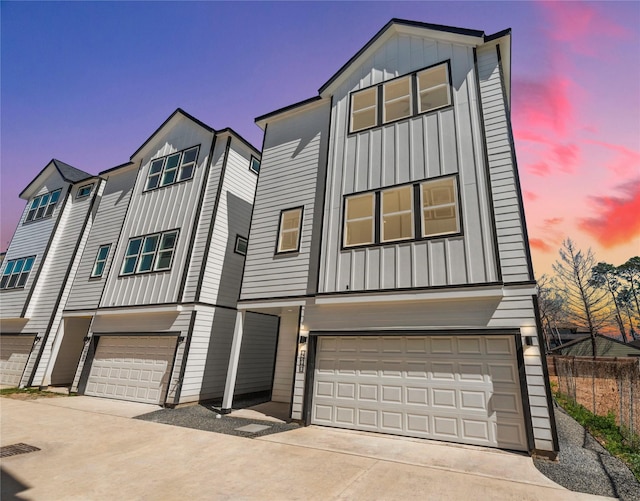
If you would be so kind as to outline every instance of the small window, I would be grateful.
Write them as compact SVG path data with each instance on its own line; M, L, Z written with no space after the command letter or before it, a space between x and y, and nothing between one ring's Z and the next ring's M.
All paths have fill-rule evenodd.
M31 256L26 258L21 258L7 261L4 270L0 279L0 289L6 289L23 288L27 281L35 260L35 256Z
M76 195L76 198L84 198L89 196L90 195L94 185L92 182L91 184L85 185L80 187Z
M375 201L374 192L362 195L357 195L346 198L345 207L344 247L370 244L374 243L374 223Z
M260 160L255 157L252 156L250 161L250 165L249 169L256 174L259 174L260 170Z
M413 199L413 187L410 185L397 188L389 189L382 191L381 204L382 221L381 236L381 241L385 242L410 239L414 238Z
M279 234L278 238L277 253L293 252L297 252L299 248L303 208L298 208L286 210L281 212Z
M423 213L422 236L424 237L456 233L460 231L460 227L457 204L457 186L454 177L431 181L426 181L421 184L422 211Z
M147 191L166 186L193 178L199 151L199 146L195 146L179 152L160 158L152 160L149 169L145 190Z
M248 240L245 238L238 235L236 237L235 247L234 251L239 254L245 256L246 256L248 245Z
M417 84L419 97L418 102L418 109L419 113L423 113L432 110L450 105L451 101L448 71L448 67L445 63L438 66L421 71L417 75Z
M31 203L25 222L29 222L51 216L60 196L61 190L56 190L56 191L44 194L34 198Z
M137 273L144 273L154 271L162 271L170 269L178 235L178 230L173 230L165 232L153 234L142 237L136 237L130 240L126 251L121 272L122 276Z
M351 104L351 132L354 132L372 127L377 125L377 87L373 87L353 94Z
M394 80L383 85L384 101L384 107L383 122L385 123L402 119L411 116L412 112L411 89L411 76Z
M91 278L101 277L103 274L110 248L110 243L99 247L91 274Z

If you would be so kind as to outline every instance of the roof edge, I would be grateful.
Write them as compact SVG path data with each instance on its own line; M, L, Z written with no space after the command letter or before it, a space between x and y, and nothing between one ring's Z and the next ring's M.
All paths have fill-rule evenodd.
M324 99L318 95L290 105L278 109L255 118L253 122L257 123L294 109L297 108L302 107L315 102Z
M228 134L232 135L238 139L250 149L259 155L261 155L261 151L252 144L241 135L231 128L227 126L226 128L216 131L216 134Z

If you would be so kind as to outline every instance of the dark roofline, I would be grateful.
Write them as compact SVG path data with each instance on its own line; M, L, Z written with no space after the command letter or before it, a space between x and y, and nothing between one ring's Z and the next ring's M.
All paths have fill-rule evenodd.
M497 32L491 35L488 35L484 36L484 41L487 42L504 37L504 36L511 35L511 28L507 28L507 29Z
M216 132L214 129L183 110L184 109L178 108L147 138L147 140L131 155L131 159L135 157L152 139L156 135L175 115L179 113L204 128L210 132L214 133Z
M50 164L53 164L56 169L60 175L64 180L73 184L84 181L84 180L98 176L93 175L81 170L54 158L52 158L41 170L28 184L19 194L19 198L22 198L23 195L35 181L37 178L43 174ZM62 173L61 165L71 168L86 175L86 177L78 180L74 180L70 179Z
M591 335L587 335L580 338L558 346L549 351L554 352L562 348L570 347L576 344L578 344L586 341L590 341ZM617 339L598 333L595 338L602 338L626 346L630 346L640 350L639 348L629 343L626 343Z
M259 155L261 155L261 153L259 149L258 149L242 136L231 128L229 127L228 127L223 129L216 132L218 134L228 133L234 136L238 139L249 148L251 149Z
M98 173L101 176L121 168L132 165L135 163L129 161L129 162L124 163L108 169L104 170Z
M320 88L318 92L321 94L358 58L386 32L393 24L422 28L462 35L477 37L484 37L484 31L475 30L455 27L408 20L403 19L393 18L381 29L351 58L323 85Z
M254 121L257 122L267 119L293 109L304 106L311 103L322 99L322 96L315 96L308 99L292 104L260 116L255 118Z

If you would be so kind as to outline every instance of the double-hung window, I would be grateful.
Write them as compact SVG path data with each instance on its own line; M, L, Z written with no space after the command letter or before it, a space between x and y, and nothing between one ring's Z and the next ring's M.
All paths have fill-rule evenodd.
M121 275L128 275L136 273L144 273L154 271L162 271L170 269L178 235L178 230L172 230L153 234L137 237L130 239L126 250L121 271Z
M7 261L0 280L0 289L5 289L24 288L35 260L35 256L30 256L30 257L15 259Z
M35 221L36 220L51 216L59 199L61 193L61 189L35 197L32 201L29 210L25 219L25 222Z
M393 122L448 106L452 105L449 71L449 62L443 62L431 67L403 76L386 81L351 93L350 122L349 131L352 133Z
M193 177L198 155L199 146L195 146L185 150L171 154L167 156L152 160L149 169L149 173L145 187L145 191L147 191L179 182L187 180Z
M344 207L343 248L355 247L404 241L412 241L428 238L459 234L461 230L458 202L457 176L445 177L391 187L369 192L345 196Z
M301 230L303 211L303 207L298 207L282 211L280 217L278 239L276 253L299 252Z
M110 244L99 246L98 252L96 256L95 262L90 276L93 278L102 277L110 249Z

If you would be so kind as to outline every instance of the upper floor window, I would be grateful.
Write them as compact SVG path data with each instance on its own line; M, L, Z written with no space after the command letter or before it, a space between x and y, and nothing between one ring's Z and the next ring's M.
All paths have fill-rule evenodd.
M76 195L76 198L82 198L87 197L90 195L94 185L95 184L91 183L80 187Z
M351 93L350 124L349 131L352 133L396 121L451 105L451 96L448 61L428 68Z
M61 192L61 188L60 189L35 197L32 201L26 217L25 222L29 222L51 216L55 207L59 200Z
M177 229L138 237L130 239L126 250L121 272L122 275L155 271L162 271L171 269L172 260L177 241L178 233Z
M103 274L110 248L110 244L106 244L99 247L99 248L91 274L91 278L101 277Z
M0 279L0 289L7 289L20 288L24 287L26 283L35 260L35 256L30 256L30 257L15 259L7 261L4 270Z
M199 148L199 146L195 146L151 161L148 177L145 187L145 191L151 190L172 184L192 178L197 160Z
M260 170L260 160L255 157L251 156L250 164L249 169L256 174L259 174Z
M248 242L247 238L242 237L238 235L237 234L236 239L234 251L235 252L241 255L246 256L248 246Z
M299 252L300 239L303 211L303 207L299 207L282 211L280 217L278 236L278 240L276 253Z
M456 176L449 176L441 178L402 185L345 197L343 244L344 248L413 240L456 234L460 233L459 207Z

